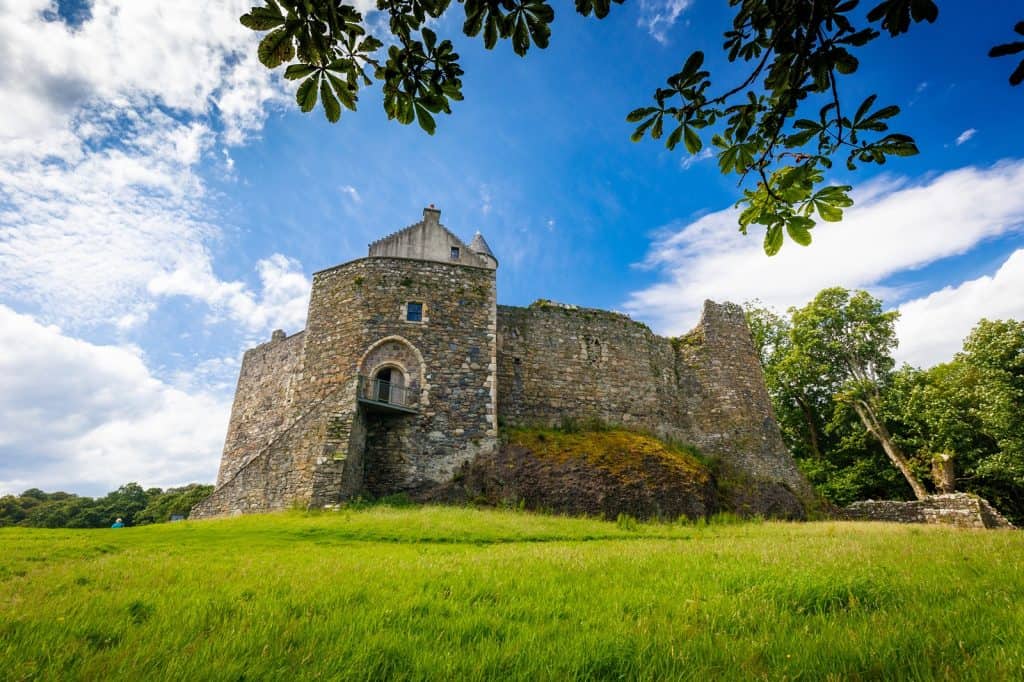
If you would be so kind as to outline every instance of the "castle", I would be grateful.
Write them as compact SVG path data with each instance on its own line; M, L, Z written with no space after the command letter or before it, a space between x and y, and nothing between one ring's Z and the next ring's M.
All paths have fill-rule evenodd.
M440 223L440 211L430 206L421 221L370 244L368 256L314 274L306 329L291 336L275 330L271 340L245 352L214 494L193 509L193 518L335 504L358 495L416 494L451 480L458 468L499 447L499 425L556 424L566 419L596 419L691 444L719 460L723 471L753 490L808 499L809 488L781 440L749 329L738 305L706 302L700 324L683 338L663 338L623 314L540 301L526 308L496 305L496 258L479 232L468 245Z

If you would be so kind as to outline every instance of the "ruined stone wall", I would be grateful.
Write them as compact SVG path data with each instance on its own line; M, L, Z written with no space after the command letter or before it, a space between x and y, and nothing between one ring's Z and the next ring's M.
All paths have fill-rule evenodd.
M676 340L656 336L645 326L617 313L546 303L520 308L499 306L499 414L508 425L539 423L553 425L567 418L581 420L595 418L692 444L721 461L725 473L733 478L751 479L745 490L751 490L755 481L780 483L806 502L814 496L782 441L765 386L763 375L741 308L732 304L721 305L708 301L696 330Z
M286 338L283 332L275 332L271 341L246 351L243 358L217 480L218 487L230 478L251 458L283 431L292 421L292 398L296 379L300 372L304 336L302 332Z
M924 500L902 501L880 501L870 500L856 502L841 510L839 517L847 520L878 521L905 523L923 523L975 529L992 528L1013 528L1010 523L984 499L965 493L954 493L930 496Z

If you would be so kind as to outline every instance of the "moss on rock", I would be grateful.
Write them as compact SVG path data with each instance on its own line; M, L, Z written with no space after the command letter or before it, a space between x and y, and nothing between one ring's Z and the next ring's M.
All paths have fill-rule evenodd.
M472 502L493 505L510 505L563 514L598 516L611 519L625 514L641 519L656 518L673 520L681 516L692 518L706 517L718 510L714 476L688 449L665 443L650 435L619 429L609 429L569 432L550 429L518 428L507 432L502 446L495 452L480 456L460 469L452 482L429 491L423 498L431 501Z

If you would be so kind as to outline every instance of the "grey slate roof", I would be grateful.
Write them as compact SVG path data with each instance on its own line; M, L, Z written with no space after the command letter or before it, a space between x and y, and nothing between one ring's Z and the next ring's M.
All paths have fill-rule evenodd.
M469 246L472 251L489 256L497 260L483 236L478 230Z

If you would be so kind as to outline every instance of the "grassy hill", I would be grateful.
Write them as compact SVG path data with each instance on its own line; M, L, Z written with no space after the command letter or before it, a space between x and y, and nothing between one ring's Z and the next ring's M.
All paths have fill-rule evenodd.
M437 507L374 508L312 514L291 513L112 530L0 529L0 679L491 679L528 679L945 678L1004 679L1024 677L1024 533L976 532L930 527L841 523L706 525L612 523L520 513Z

